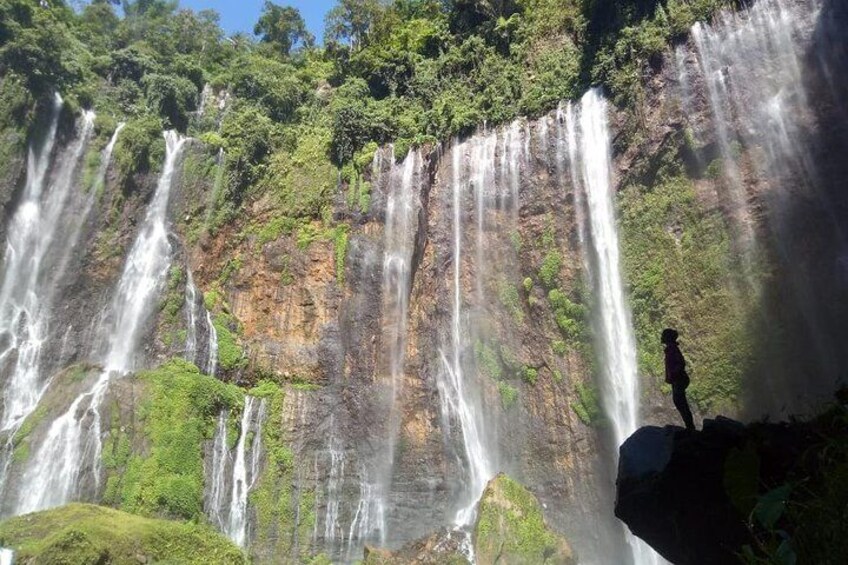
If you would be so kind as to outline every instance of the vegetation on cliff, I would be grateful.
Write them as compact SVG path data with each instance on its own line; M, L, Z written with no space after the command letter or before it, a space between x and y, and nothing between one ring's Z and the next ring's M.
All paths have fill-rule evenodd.
M66 95L70 108L93 107L101 116L101 130L119 118L129 122L114 155L122 178L151 167L159 150L158 132L163 126L188 131L227 153L223 208L231 218L245 201L266 194L276 201L278 212L291 217L321 217L341 166L344 180L357 178L373 153L373 143L395 141L398 158L408 146L470 132L483 122L494 124L551 110L559 100L576 97L590 84L605 84L623 105L639 100L641 74L670 41L683 35L696 19L703 18L731 0L653 0L602 2L575 0L442 1L436 0L344 0L330 13L324 47L316 46L297 10L268 3L255 28L259 41L242 33L226 38L213 11L192 12L165 0L125 2L121 15L106 1L90 2L77 12L61 0L1 0L0 5L0 99L3 109L0 124L27 129L36 117L35 105L56 89ZM222 116L214 100L200 96L205 84L233 95ZM200 121L191 118L201 104L207 109Z
M10 519L0 524L0 546L15 549L15 562L22 564L43 564L88 565L95 563L106 565L124 565L145 562L196 564L218 563L235 565L247 563L242 551L221 535L202 525L146 518L107 508L85 504L72 504L67 506Z
M136 377L142 384L144 391L138 412L137 429L130 431L142 435L144 441L131 443L126 431L116 420L104 448L103 458L107 479L104 501L127 511L143 515L202 521L204 485L203 444L213 437L218 416L223 409L238 410L243 407L243 393L236 387L204 375L193 365L180 359L174 359L153 370L142 373Z
M688 393L702 410L732 409L739 398L744 374L752 353L752 339L746 327L748 312L739 303L733 288L739 277L727 222L721 211L697 200L694 185L706 172L702 169L688 169L682 159L689 147L681 134L673 137L633 173L619 194L623 267L629 278L631 304L637 340L640 372L660 382L664 379L662 349L658 337L665 326L679 329L692 380Z

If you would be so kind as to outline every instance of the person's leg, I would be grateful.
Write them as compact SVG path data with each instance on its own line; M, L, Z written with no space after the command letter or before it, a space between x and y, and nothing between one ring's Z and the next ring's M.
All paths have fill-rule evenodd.
M685 391L685 387L681 385L673 385L673 401L683 420L687 429L694 430L695 426L692 413L688 404Z

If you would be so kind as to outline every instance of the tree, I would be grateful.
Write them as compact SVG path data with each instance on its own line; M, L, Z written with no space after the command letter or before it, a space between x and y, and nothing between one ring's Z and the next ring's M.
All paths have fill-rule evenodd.
M325 42L342 42L349 41L351 46L355 48L363 43L385 9L380 0L341 0L327 15L325 21L326 32L325 33Z
M262 14L254 29L254 33L261 36L261 42L276 44L284 55L288 56L294 46L300 43L308 47L314 46L314 37L307 29L299 10L289 6L282 7L266 0Z

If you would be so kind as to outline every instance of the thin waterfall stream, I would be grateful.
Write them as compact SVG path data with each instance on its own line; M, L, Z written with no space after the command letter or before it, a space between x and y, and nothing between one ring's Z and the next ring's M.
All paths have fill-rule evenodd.
M246 547L248 542L248 497L259 476L262 451L262 426L266 418L267 404L265 400L246 395L240 421L238 440L233 450L229 448L227 422L230 415L225 411L219 415L213 445L210 482L206 504L206 513L212 523L223 533L240 547Z

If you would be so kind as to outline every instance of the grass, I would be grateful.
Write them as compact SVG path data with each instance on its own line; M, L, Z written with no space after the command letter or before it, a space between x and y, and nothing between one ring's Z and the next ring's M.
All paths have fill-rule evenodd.
M16 550L15 563L28 563L74 565L103 564L136 564L140 562L195 564L217 563L222 564L243 564L247 562L241 550L211 528L202 525L146 518L108 508L85 504L72 504L66 506L10 519L0 524L0 545Z

